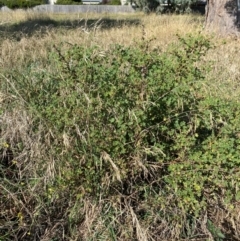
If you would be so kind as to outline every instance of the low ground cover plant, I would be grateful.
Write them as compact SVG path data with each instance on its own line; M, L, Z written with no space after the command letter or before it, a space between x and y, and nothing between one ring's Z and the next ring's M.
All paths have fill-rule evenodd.
M80 45L71 45L63 51L59 45L49 54L48 63L52 68L45 70L37 61L27 63L27 67L22 73L13 70L1 78L1 99L1 152L2 157L1 172L1 213L0 220L5 223L0 231L0 238L7 240L174 240L194 238L213 238L217 240L239 235L239 228L230 225L237 222L236 206L240 199L239 186L239 120L240 108L237 102L217 96L208 88L205 76L209 65L203 58L212 47L212 43L207 37L197 34L183 37L178 36L178 42L168 46L167 51L160 48L151 48L151 40L144 39L129 47L114 44L107 50L103 50L97 46L87 47Z

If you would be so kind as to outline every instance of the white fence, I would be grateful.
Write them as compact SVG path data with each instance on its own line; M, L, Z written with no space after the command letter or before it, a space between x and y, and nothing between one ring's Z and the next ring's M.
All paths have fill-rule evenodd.
M33 7L33 11L39 12L54 13L84 13L88 12L97 13L131 13L136 11L130 6L124 6L104 5L53 5L47 4L45 5L40 5ZM4 6L2 9L1 7L1 11L12 11Z

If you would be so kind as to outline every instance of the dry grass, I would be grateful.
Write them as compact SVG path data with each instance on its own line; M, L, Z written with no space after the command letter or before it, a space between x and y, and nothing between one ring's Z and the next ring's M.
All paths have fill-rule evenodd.
M209 75L209 84L212 88L213 91L217 91L218 94L220 90L221 95L227 99L233 99L237 100L240 92L240 72L238 67L240 63L240 59L236 56L238 55L237 51L240 41L239 39L228 38L224 39L219 39L215 38L216 48L209 53L208 57L208 61L214 63L212 64L213 68Z
M152 45L159 45L164 48L170 42L176 40L176 33L185 34L202 30L202 17L184 16L176 16L172 17L166 16L146 16L140 13L136 14L114 16L109 14L101 15L92 14L72 15L70 17L65 15L59 15L39 14L35 15L31 12L16 11L16 12L5 13L1 15L0 22L4 23L0 26L0 32L4 39L0 42L1 46L0 65L2 67L12 68L20 65L28 60L45 59L54 44L58 46L61 43L78 44L80 43L87 46L94 45L99 45L104 49L108 48L110 44L116 44L131 45L136 41L140 41L143 36L143 28L147 39L156 38Z

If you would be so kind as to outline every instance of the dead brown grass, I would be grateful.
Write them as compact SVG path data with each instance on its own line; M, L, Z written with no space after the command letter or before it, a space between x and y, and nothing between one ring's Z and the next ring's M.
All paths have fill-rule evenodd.
M233 99L237 100L240 92L240 73L238 67L240 63L237 52L240 40L233 38L227 38L223 39L223 38L218 39L217 37L213 37L216 44L216 48L211 51L207 57L207 61L212 62L212 69L208 76L209 80L209 84L212 88L213 92L221 93L221 95L227 99Z

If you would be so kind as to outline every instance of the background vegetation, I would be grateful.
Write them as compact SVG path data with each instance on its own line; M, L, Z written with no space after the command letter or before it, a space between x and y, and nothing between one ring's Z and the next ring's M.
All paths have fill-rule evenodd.
M79 0L74 1L70 0L57 0L56 4L63 5L77 5L82 3L82 1L81 0L77 1Z
M193 10L196 5L199 5L199 1L197 0L161 0L157 1L153 0L134 0L131 2L134 2L137 7L138 8L144 12L146 13L155 12L159 14L168 13L178 13L176 14L189 13L193 11Z
M203 32L203 18L199 16L162 16L137 14L112 16L82 15L42 15L18 11L0 16L0 81L0 143L1 147L0 186L0 240L187 240L191 239L214 240L238 240L240 236L239 203L239 132L239 66L236 50L239 44L239 39L221 39Z
M5 6L6 6L11 9L26 8L30 8L38 5L45 4L46 4L46 1L44 0L0 0L0 7Z

